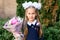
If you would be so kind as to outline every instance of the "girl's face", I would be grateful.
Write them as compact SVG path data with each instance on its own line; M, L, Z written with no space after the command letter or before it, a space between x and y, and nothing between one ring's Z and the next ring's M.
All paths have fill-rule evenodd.
M36 14L35 9L31 7L32 8L28 8L26 11L26 15L29 21L34 21L36 16Z

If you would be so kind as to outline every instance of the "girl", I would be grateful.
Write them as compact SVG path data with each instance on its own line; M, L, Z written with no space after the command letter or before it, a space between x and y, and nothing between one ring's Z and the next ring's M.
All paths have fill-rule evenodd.
M42 34L42 27L40 21L38 10L41 8L41 3L33 2L35 3L30 2L26 2L22 4L25 10L25 14L24 25L23 23L24 27L23 26L24 30L24 40L42 40L38 38L41 38Z

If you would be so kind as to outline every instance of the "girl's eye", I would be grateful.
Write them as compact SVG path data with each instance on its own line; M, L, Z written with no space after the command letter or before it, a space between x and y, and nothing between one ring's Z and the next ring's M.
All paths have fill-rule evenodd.
M30 14L29 12L28 14Z
M34 13L27 13L30 14L36 14Z
M32 14L34 14L33 12Z

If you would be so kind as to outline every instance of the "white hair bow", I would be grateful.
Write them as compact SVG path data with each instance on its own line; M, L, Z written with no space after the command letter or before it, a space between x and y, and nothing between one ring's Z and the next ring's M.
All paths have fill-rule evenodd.
M29 2L26 1L26 2L21 5L25 8L23 9L25 9L31 6L33 6L37 9L39 9L37 10L41 9L41 3L34 2L32 3L31 1Z

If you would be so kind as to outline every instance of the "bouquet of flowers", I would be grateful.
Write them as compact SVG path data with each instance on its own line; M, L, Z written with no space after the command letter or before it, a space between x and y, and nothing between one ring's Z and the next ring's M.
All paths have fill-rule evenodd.
M13 35L15 38L15 40L22 40L21 36L23 36L22 32L21 31L22 26L23 18L21 18L18 16L19 17L14 17L12 18L8 21L7 21L3 27L3 28L12 33L13 33Z

